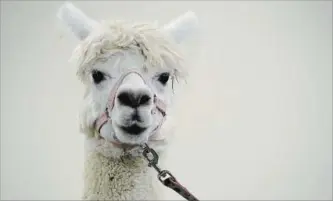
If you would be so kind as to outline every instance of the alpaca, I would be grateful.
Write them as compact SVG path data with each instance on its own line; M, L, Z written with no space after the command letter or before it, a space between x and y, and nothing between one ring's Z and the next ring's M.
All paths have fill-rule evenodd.
M90 18L71 3L66 2L59 10L57 15L71 30L80 42L73 52L73 57L77 63L77 75L85 88L85 92L81 111L79 116L80 130L85 136L84 186L82 199L87 200L154 200L161 199L160 189L162 183L158 183L157 174L153 169L147 166L147 162L142 156L141 144L146 143L160 154L164 153L174 128L171 117L168 110L172 100L174 80L185 79L187 73L184 65L183 58L177 47L193 31L197 24L197 18L193 12L188 12L167 24L161 27L153 23L139 23L120 21L96 21Z

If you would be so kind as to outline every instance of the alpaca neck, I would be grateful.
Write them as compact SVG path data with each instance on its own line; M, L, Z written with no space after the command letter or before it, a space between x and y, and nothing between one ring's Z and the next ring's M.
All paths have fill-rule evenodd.
M156 171L148 166L147 162L138 151L134 149L129 156L122 156L125 152L102 139L100 139L93 137L88 137L85 141L84 189L83 195L83 199L88 200L156 200L164 196L164 187L158 180ZM152 142L148 143L150 147L154 149L159 155L159 164L163 166L164 156L165 158L166 146L169 144L175 129L173 120L169 117L167 121L165 121L159 133L160 139Z
M155 191L156 182L156 174L152 169L147 166L147 162L143 159L145 158L130 155L118 157L112 156L104 156L108 154L102 154L101 150L96 149L86 154L84 173L84 194L83 199L88 200L144 200L151 199L149 200L157 199ZM113 152L116 150L113 147Z

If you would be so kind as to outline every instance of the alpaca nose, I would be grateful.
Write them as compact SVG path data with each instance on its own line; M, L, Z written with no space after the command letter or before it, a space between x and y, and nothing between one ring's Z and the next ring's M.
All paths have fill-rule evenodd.
M151 99L151 98L149 94L144 92L140 92L136 93L132 91L123 91L118 94L117 99L118 99L120 104L134 108L145 105L148 105Z

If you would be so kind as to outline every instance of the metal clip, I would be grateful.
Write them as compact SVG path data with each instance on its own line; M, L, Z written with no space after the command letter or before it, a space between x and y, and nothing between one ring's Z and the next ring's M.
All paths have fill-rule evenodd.
M146 158L148 162L148 166L151 167L153 167L159 174L161 173L161 169L157 166L159 158L157 153L146 144L142 145L144 146L140 146L143 148L143 153L142 153L145 158ZM150 156L148 155L151 154Z
M140 145L143 150L143 157L147 159L149 167L153 167L158 173L158 178L161 183L168 187L172 189L187 200L192 201L198 201L198 199L193 196L187 189L180 184L178 182L174 176L167 170L162 170L157 166L158 160L158 154L145 143L146 144ZM151 156L147 155L151 153Z
M158 175L158 179L164 184L164 182L168 179L172 179L170 180L176 181L175 177L167 170L165 170L161 171Z

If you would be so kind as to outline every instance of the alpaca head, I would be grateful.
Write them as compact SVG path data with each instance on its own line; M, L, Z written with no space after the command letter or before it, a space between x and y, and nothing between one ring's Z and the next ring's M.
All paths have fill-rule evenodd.
M89 18L81 11L69 3L65 3L58 13L58 17L64 21L71 29L80 42L75 50L74 55L78 61L78 76L85 86L84 102L80 116L81 131L91 137L97 135L111 141L116 140L121 143L136 144L147 142L149 138L163 123L168 107L172 100L173 88L174 81L182 78L185 74L182 64L182 58L177 50L176 46L183 41L196 25L196 18L193 13L189 12L166 25L160 27L154 24L132 23L119 21L109 22L98 22Z

